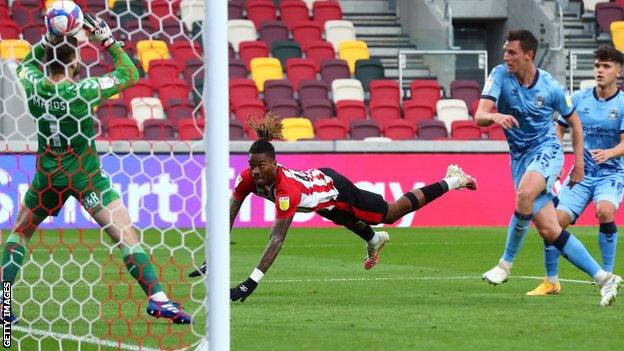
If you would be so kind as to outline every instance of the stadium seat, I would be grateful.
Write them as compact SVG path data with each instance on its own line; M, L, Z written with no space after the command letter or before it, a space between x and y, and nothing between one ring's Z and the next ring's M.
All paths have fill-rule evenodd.
M282 1L280 4L280 8L281 18L286 24L291 31L293 27L297 22L306 21L310 20L309 14L309 10L306 5L302 0L290 0L286 1Z
M45 26L37 24L30 24L21 28L22 38L27 41L32 45L33 45L40 41L43 34L45 34L46 30Z
M335 59L335 52L333 46L329 42L320 40L322 41L317 41L309 42L307 47L305 50L306 58L310 59L315 63L316 72L320 72L321 62L326 59Z
M201 140L203 137L205 122L203 118L194 118L192 119L186 119L178 121L177 124L179 136L179 139L184 140Z
M158 98L148 97L141 97L139 98L134 98L131 102L132 117L137 121L140 128L142 128L142 124L144 120L151 119L165 119L164 110L160 100Z
M370 58L369 50L366 42L358 40L351 41L342 41L339 45L338 54L339 58L344 60L348 62L350 73L355 73L355 63L357 60L368 59Z
M379 58L373 58L369 59L357 60L355 63L355 78L361 81L365 92L370 92L370 82L374 80L385 79L385 74L383 64Z
M164 59L170 59L170 54L167 45L164 41L160 40L142 40L137 42L136 46L137 52L138 57L142 65L143 70L148 73L149 69L149 61L157 59L161 60Z
M10 13L8 5L4 2L1 2L0 5L0 21L7 19L10 19Z
M247 123L247 119L250 117L260 117L264 115L266 111L264 104L258 99L245 99L234 104L234 114L243 124Z
M96 14L104 13L102 12L107 11L106 3L104 1L100 0L86 0L86 7L87 5L88 12Z
M349 70L348 64L345 60L337 59L329 59L321 61L321 69L320 71L322 80L330 87L334 79L348 79L352 77Z
M369 107L371 119L378 121L382 125L387 122L392 120L401 119L401 108L398 101L393 100L379 99L375 99L370 101Z
M482 129L474 121L470 120L456 120L451 123L451 138L458 140L482 140Z
M418 122L417 131L418 129L418 138L425 140L433 140L448 139L448 132L444 122L437 120L422 120Z
M299 82L299 87L298 91L299 95L299 99L302 103L310 99L328 99L328 88L324 81L316 80L303 80Z
M301 48L297 42L291 40L287 40L283 41L279 40L274 42L271 51L273 57L279 59L282 67L286 68L286 61L290 58L302 58L302 52Z
M370 83L370 99L389 99L397 102L401 102L400 90L398 82L393 80L372 80Z
M451 122L458 120L466 120L470 119L468 112L468 109L463 100L455 99L445 99L437 101L436 108L437 119L444 122L446 126L448 131L451 131Z
M474 117L476 117L476 111L477 111L480 100L475 100L471 103L470 110L470 115ZM491 111L492 112L496 112L496 106L494 106Z
M606 2L604 3L598 3L596 6L596 10L595 14L599 32L609 33L611 23L615 21L624 21L624 8L620 5L616 3L610 2Z
M180 73L178 65L172 60L152 60L149 64L149 79L153 87L158 88L163 85L167 84L169 81L177 79Z
M229 62L229 78L246 78L249 74L249 72L243 60L237 59L230 59ZM187 78L187 71L185 68L185 78Z
M596 9L595 8L598 3L607 2L611 1L609 0L582 0L584 11L586 12L590 11L591 12L595 12Z
M188 101L191 88L188 85L185 80L179 79L173 79L160 86L157 90L164 105L169 100L173 99L177 99L183 101Z
M175 128L173 124L170 120L164 119L159 120L155 119L148 119L143 122L143 137L147 140L175 140Z
M504 130L500 125L492 124L494 125L489 126L486 131L489 140L503 140L503 141L507 140L505 135Z
M265 81L264 86L264 99L266 104L269 105L277 99L292 99L294 95L294 89L292 85L288 80L284 79L277 80L269 80Z
M463 100L466 104L467 108L471 106L472 102L480 99L481 90L477 81L471 80L456 80L451 83L450 87L451 93L451 99L459 99Z
M316 78L316 68L313 61L309 59L299 58L289 58L286 62L286 67L287 79L292 83L294 90L298 89L300 81L305 80L312 80Z
M286 118L282 119L283 131L283 135L285 140L290 141L296 141L300 139L310 139L314 138L314 129L310 120L306 118L297 117L293 118Z
M149 32L159 36L161 39L166 38L169 43L187 38L186 32L185 32L183 24L178 18L171 17L167 17L160 20L160 22L155 26L148 22L143 21L141 25L143 29L137 33L136 32L131 35L132 40L136 40L136 38L140 38L142 36L147 36Z
M257 40L257 32L255 27L252 21L243 19L243 20L227 20L228 33L227 34L228 40L232 45L236 53L240 52L239 51L239 43L243 41L253 41Z
M141 138L141 132L138 125L137 121L131 118L116 118L108 121L108 136L110 140L137 140Z
M260 41L244 41L239 43L239 56L242 61L246 64L248 71L250 68L250 63L253 58L260 57L269 57L269 51L267 46L264 42Z
M365 120L354 120L350 121L350 139L361 140L372 137L381 137L381 130L380 125L377 121L364 119Z
M317 1L327 1L325 0L303 0L310 11L314 10L313 9L313 3Z
M228 57L229 59L233 59L236 58L236 53L233 47L231 42L228 42Z
M313 4L313 19L323 28L326 22L330 20L342 20L342 10L339 1L331 0L325 1L318 1Z
M231 102L239 101L247 99L258 99L258 91L255 83L253 80L245 78L233 78L229 80L229 98Z
M435 109L437 101L440 100L441 95L440 86L436 80L413 80L410 85L411 100L419 100L423 101L428 102L432 109Z
M20 35L20 30L18 26L11 20L10 19L6 19L0 22L0 38L2 38L2 40L13 39L19 39Z
M263 21L272 21L276 20L276 14L274 2L270 0L255 0L247 2L247 18L253 22L257 30L260 29L261 25Z
M303 116L313 121L324 118L329 118L334 117L334 113L331 101L325 98L311 98L301 102L303 111Z
M81 79L82 77L83 72L86 76L84 77L98 77L103 75L106 74L111 71L111 68L107 65L102 63L92 64L88 66L85 66L81 63L79 63L80 67L80 74Z
M131 102L134 98L139 97L152 97L154 93L153 89L149 80L147 79L141 79L133 85L126 89L122 93L122 97L127 107L131 107Z
M315 133L315 138L319 140L336 140L347 139L349 130L348 124L341 120L334 118L322 118L314 121Z
M293 39L299 43L302 48L306 49L309 44L316 41L323 40L322 35L322 29L317 22L313 21L300 21L293 26L292 31Z
M151 0L146 2L148 6L147 9L150 15L159 18L163 18L176 16L179 11L180 5L180 0ZM91 11L91 8L88 9Z
M283 21L264 21L261 25L259 32L259 39L265 42L268 48L272 48L273 43L278 40L289 40L289 29Z
M191 31L194 23L203 21L204 17L204 0L182 0L180 3L180 17L185 26L187 31Z
M364 92L362 84L359 80L353 79L337 79L332 82L332 90L333 102L335 103L341 100L357 100L364 101Z
M165 110L167 114L169 119L176 121L195 117L195 108L190 102L186 101L178 101L174 99L167 102L165 106Z
M132 0L128 1L114 1L112 8L112 12L111 16L117 19L121 27L125 28L126 23L131 20L135 20L141 16L145 11L143 6L143 2L138 0Z
M336 103L336 117L348 123L353 120L366 118L366 109L363 101L357 100L341 100Z
M252 59L251 64L251 72L252 78L255 82L258 89L261 93L264 89L264 81L271 79L283 79L283 73L282 66L279 60L275 58L266 58L256 58Z
M238 119L229 119L229 139L232 140L246 140L247 138L244 126L243 125Z
M86 65L93 63L98 63L101 61L100 56L100 49L92 43L88 41L83 42L79 42L80 57L82 62ZM38 38L41 40L41 37Z
M245 5L244 7L244 2L241 0L228 0L228 20L239 19L243 19L245 18L243 12Z
M27 41L23 40L15 39L4 39L0 41L0 59L9 59L22 60L30 51L30 45Z
M586 80L581 80L579 84L579 89L585 89L587 88L596 86L596 81L593 79L584 79ZM620 51L623 49L617 49L620 50ZM617 46L615 47L617 48Z
M185 69L186 62L191 59L200 60L200 62L204 62L202 60L203 51L199 43L188 40L175 40L171 45L171 54L181 70ZM234 53L233 48L232 49L232 53Z
M11 13L11 17L16 25L21 28L25 26L34 24L38 24L42 23L42 16L40 8L33 7L13 6Z
M415 139L417 130L414 122L401 119L397 119L393 120L390 120L382 124L383 128L383 132L384 136L393 140L410 140Z
M338 51L340 43L344 41L352 41L357 40L354 26L352 22L347 20L330 20L324 23L324 27L325 37L327 41L332 44L335 51Z
M296 117L300 116L300 111L298 103L293 99L284 98L280 99L272 100L271 105L267 104L267 110L271 111L275 114L281 119L291 117Z
M620 51L624 50L624 21L615 21L610 24L610 32L613 44L616 49Z

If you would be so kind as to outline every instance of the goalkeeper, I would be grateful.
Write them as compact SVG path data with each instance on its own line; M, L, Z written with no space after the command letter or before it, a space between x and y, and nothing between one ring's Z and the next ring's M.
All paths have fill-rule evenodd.
M110 180L102 170L96 149L92 115L93 108L105 100L134 84L138 78L138 71L119 43L112 37L110 28L104 21L96 17L85 15L84 27L90 39L101 44L112 56L115 70L100 77L90 77L77 82L73 80L77 73L79 57L76 38L72 36L56 37L47 32L40 44L36 44L17 69L17 74L25 90L30 114L34 117L38 132L37 169L33 180L19 209L14 229L5 243L2 261L2 280L13 282L22 264L26 251L25 246L41 222L49 216L56 216L69 196L74 196L111 238L114 244L120 248L124 263L129 272L137 281L148 297L147 313L158 318L167 318L178 324L191 324L191 317L183 312L178 304L169 300L158 280L155 270L141 245L128 213L118 194L111 186ZM45 74L39 69L40 63L44 66ZM11 322L15 322L15 316L11 316Z

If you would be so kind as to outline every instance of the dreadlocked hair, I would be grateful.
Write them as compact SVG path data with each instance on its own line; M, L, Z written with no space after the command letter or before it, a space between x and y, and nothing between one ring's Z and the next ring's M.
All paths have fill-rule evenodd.
M251 117L248 118L248 126L258 135L259 139L252 144L249 150L249 154L267 154L275 160L275 150L271 142L273 139L283 139L282 130L283 126L277 115L270 111L269 110L261 119L255 119Z

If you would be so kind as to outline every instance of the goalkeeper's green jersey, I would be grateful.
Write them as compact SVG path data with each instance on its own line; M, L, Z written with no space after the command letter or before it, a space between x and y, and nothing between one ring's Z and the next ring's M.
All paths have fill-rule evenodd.
M17 68L17 74L24 88L30 113L34 118L38 133L37 172L35 179L56 186L84 186L88 179L88 175L99 172L100 164L95 145L95 135L92 116L94 107L138 81L138 72L135 65L119 44L113 44L109 49L115 67L114 71L99 77L91 77L75 82L68 80L54 82L48 79L40 69L40 64L44 63L45 51L43 44L39 43L33 47L31 52Z

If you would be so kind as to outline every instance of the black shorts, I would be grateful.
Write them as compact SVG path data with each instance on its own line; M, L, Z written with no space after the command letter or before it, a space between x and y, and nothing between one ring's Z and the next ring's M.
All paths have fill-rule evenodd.
M334 170L329 168L319 168L323 173L332 178L334 182L334 186L339 192L336 205L333 209L316 211L318 214L326 218L339 225L343 225L347 222L353 222L362 221L368 224L376 225L384 222L388 209L388 204L381 195L358 188L348 179Z

